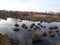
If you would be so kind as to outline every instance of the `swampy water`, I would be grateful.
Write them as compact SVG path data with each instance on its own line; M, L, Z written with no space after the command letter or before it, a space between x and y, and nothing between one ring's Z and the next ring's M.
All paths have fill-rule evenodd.
M44 31L48 33L49 27L52 26L58 26L60 31L60 22L49 22L51 23L46 22L42 22L42 23L40 21L33 21L23 20L11 18L7 18L7 20L1 19L0 20L0 33L9 35L10 37L14 39L19 40L20 44L21 45L32 45L32 34L34 33L38 33L38 34L42 31ZM60 36L56 33L55 32L55 37L50 37L49 33L47 36L46 36L44 41L34 44L36 45L53 45L53 43L58 42L60 42ZM28 30L21 27L22 24L26 24L28 27L29 30L31 28L29 28L32 23L35 23L37 25L39 23L41 23L42 26L43 25L47 27L45 28L43 28L35 30L31 29L31 31L26 31ZM14 31L13 28L14 28L16 23L20 25L19 26L20 30L18 31Z

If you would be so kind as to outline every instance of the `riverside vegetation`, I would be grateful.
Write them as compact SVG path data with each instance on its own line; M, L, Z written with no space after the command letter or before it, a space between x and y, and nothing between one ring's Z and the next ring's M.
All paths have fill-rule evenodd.
M51 13L50 11L50 13L40 12L28 12L16 11L10 11L0 10L0 18L1 18L5 19L9 17L14 18L18 19L16 18L23 20L31 20L36 21L40 21L43 22L41 21L49 22L58 21L56 22L60 21L60 13L59 12L55 13Z
M18 45L19 43L18 44L19 41L18 40L14 40L11 38L6 34L1 34L0 32L0 45Z

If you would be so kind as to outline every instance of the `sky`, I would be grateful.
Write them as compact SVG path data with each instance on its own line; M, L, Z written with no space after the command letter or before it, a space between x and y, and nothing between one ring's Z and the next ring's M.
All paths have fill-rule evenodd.
M29 11L40 12L44 12L48 11L49 13L49 11L58 12L60 11L60 0L0 0L0 10L7 10L20 11Z

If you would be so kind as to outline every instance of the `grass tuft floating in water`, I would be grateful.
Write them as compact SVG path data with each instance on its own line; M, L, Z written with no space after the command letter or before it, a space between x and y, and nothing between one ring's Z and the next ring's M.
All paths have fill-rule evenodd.
M54 37L55 35L54 31L51 31L50 29L49 34L51 37Z
M30 28L33 28L35 25L33 22L30 26Z
M47 33L46 32L42 32L42 34L45 38L47 35Z
M16 23L15 26L16 27L12 29L15 31L19 31L20 30L19 26L20 25Z
M50 26L49 29L51 30L55 29L59 29L58 26Z
M39 35L35 33L33 34L32 35L32 40L33 44L43 41L44 39L42 35Z

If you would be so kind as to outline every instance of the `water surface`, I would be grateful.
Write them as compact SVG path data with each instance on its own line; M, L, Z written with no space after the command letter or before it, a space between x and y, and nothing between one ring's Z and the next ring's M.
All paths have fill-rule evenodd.
M52 43L59 42L60 42L60 37L55 31L55 37L50 37L48 31L50 26L58 26L60 31L60 22L52 22L50 23L46 22L42 22L42 23L40 21L34 22L35 21L22 20L11 18L7 18L7 20L0 19L0 33L4 34L8 34L11 38L18 40L22 43L19 44L24 45L32 45L32 34L35 33L40 33L42 31L46 31L48 34L46 38L45 36L46 40L43 41L36 44L34 45L54 45L51 43L54 42ZM25 28L24 30L21 26L22 24L26 24L28 27L29 30L31 28L29 28L32 23L35 23L37 26L37 23L41 23L41 25L43 25L47 27L45 28L41 28L41 30L39 29L36 31L35 32L32 28L30 32L28 32ZM17 22L19 24L19 28L22 29L16 32L12 29L16 26L14 26ZM47 44L47 42L48 42L48 43ZM51 42L51 41L52 41L52 42Z

